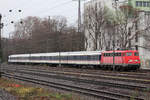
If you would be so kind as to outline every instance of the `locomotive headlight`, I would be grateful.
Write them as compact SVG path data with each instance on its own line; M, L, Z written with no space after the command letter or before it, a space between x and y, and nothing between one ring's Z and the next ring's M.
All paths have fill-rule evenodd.
M132 62L134 60L128 60L128 62Z
M140 60L136 60L134 61L138 61Z

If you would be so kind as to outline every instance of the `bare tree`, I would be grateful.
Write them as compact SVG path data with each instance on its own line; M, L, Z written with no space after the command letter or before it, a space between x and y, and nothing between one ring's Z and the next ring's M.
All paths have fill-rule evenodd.
M103 7L101 3L97 3L97 1L95 4L87 6L85 9L84 14L85 12L84 16L84 20L85 30L87 30L88 36L88 37L92 39L94 45L94 49L92 50L95 50L100 49L100 51L103 47L104 42L103 40L103 36L105 36L104 33L105 35L104 29L104 25L106 24L105 22L107 21L105 21L108 10L107 12L107 8Z
M145 25L146 27L143 35L145 39L144 46L143 44L144 48L145 48L149 50L150 50L150 15L146 15L147 17L145 19Z
M60 52L67 51L79 51L81 50L80 45L83 45L84 48L84 40L83 38L81 42L80 39L82 36L84 39L84 35L79 34L77 31L76 27L67 25L67 21L65 17L58 16L56 17L50 18L46 18L42 19L37 17L28 17L24 19L22 19L22 24L19 22L15 24L15 30L12 34L10 38L5 40L4 45L5 43L4 51L4 55L7 59L7 55L13 54L28 53L36 53L55 52L62 51ZM6 53L6 50L9 46L9 49Z

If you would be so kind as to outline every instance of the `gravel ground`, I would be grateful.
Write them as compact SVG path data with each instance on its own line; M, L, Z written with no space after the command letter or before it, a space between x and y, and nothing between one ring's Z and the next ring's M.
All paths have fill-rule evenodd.
M77 81L79 80L75 81L71 81L60 79L53 78L47 77L38 76L34 75L36 76L27 74L22 74L22 76L28 77L31 78L42 79L40 80L52 82L61 83L68 85L75 85L81 87L89 88L93 89L102 90L108 91L116 93L120 93L128 95L131 95L135 93L136 92L131 90L125 89L116 88L104 86L90 84L79 82ZM138 95L142 97L143 95L143 93L139 92L138 91ZM20 74L16 73L14 74L17 75L21 76Z
M141 70L139 71L131 72L133 71L129 72L125 71L126 72L119 72L117 71L113 72L115 71L105 70L96 69L88 68L82 68L66 67L54 67L43 65L20 65L10 64L4 63L3 62L2 67L6 68L4 67L8 67L12 68L10 67L17 68L28 68L38 70L38 69L42 70L57 71L62 71L71 72L82 73L93 74L97 75L101 74L105 74L117 76L119 75L120 76L125 76L129 77L129 76L133 77L135 76L139 76L138 78L142 77L141 76L145 77L149 77L150 75L150 71L148 71L142 72Z
M18 99L7 92L1 89L0 90L0 100L16 100Z
M100 75L104 73L104 74L108 74L109 76L109 74L113 75L114 73L114 76L118 74L118 75L123 76L134 75L141 76L139 75L144 76L149 76L150 73L138 73L138 74L135 72L132 73L128 72L130 73L126 72L124 73L109 71L97 70L81 69L69 68L51 67L45 66L33 65L35 66L29 65L10 65L4 64L3 66L5 69L5 66L11 68L11 69L16 68L18 71L21 68L25 68L32 69L43 70L41 69L45 70L56 71L64 72L62 71L69 72L83 73L94 74L92 73ZM61 79L58 79L50 77L45 77L33 75L29 75L21 73L20 74L18 73L20 76L33 77L38 79L42 79L48 81L61 83L65 83L69 85L69 84L72 85L77 85L81 87L91 88L95 89L108 91L112 92L125 94L130 95L135 94L134 91L129 90L127 89L123 89L115 88L104 86L96 85L84 83L81 82L81 83L77 81L78 82L73 81L69 81ZM77 76L68 75L56 74L49 73L50 76L56 75L59 76L66 76L71 78L75 78L77 77L83 79L87 79L85 78L96 81L108 82L117 83L119 82L120 84L123 83L121 84L135 85L135 83L133 82L128 82L113 80L97 78L93 78ZM150 88L150 85L146 84L136 83L136 85L141 86L146 86ZM138 92L140 93L137 94L141 97L143 97L145 93ZM6 99L1 99L4 100ZM150 99L145 99L148 100ZM29 70L28 72L30 72ZM40 73L42 73L41 71Z

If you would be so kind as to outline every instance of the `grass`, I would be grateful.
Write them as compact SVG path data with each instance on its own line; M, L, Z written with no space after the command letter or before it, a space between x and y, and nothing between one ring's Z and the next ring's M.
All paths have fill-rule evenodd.
M0 81L0 88L3 89L16 97L20 99L18 100L81 100L77 97L75 97L71 94L67 94L57 93L53 91L47 90L44 89L39 87L35 87L27 85L17 82L16 82L11 79L12 80L6 80L8 79L1 78Z

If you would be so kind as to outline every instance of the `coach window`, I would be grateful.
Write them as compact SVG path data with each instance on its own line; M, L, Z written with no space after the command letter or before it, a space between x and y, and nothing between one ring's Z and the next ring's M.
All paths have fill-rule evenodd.
M90 60L91 59L90 56L87 56L87 60Z
M57 60L55 58L57 57L53 56L53 60Z
M51 56L50 59L53 60L53 56Z
M70 56L68 56L68 60L70 60Z
M85 60L86 55L85 57L83 54L82 59L83 60Z
M130 52L125 54L128 56L132 56L132 53Z
M83 60L85 60L86 55L85 57L83 54L82 59Z
M92 60L96 60L97 59L97 55L93 55Z
M76 56L78 61L79 59L80 61L80 56Z
M69 59L67 58L69 57L65 56L65 60Z

